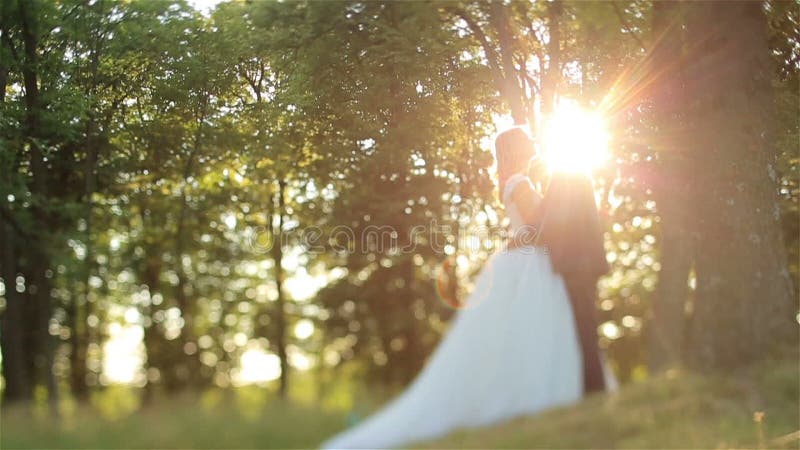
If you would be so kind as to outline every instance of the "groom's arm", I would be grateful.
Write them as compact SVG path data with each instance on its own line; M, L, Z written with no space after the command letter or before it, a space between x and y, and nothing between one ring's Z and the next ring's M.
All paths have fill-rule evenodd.
M544 196L544 191L549 182L550 175L543 159L539 157L533 157L529 163L527 173L528 178L530 179L534 187L534 189L540 196Z
M538 226L541 216L541 212L542 196L534 190L530 182L522 182L517 186L512 194L512 198L524 220L525 224Z

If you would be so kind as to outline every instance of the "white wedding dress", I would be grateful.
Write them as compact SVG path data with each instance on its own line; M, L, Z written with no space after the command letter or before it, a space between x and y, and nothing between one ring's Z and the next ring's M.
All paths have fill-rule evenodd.
M475 288L466 305L453 319L450 329L419 375L404 392L382 409L361 423L323 443L321 447L331 449L394 448L442 436L457 429L482 426L578 401L582 396L582 363L572 310L562 278L552 271L548 256L540 249L529 247L503 251L492 256L476 280ZM508 180L503 197L512 230L524 225L511 194L520 183L530 182L526 176L515 175Z

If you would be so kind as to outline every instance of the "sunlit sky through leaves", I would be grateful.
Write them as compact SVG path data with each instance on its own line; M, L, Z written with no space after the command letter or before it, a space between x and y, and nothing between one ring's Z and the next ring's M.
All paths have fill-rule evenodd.
M197 10L207 15L212 11L215 6L223 0L187 0L188 4Z
M599 118L569 102L562 102L558 112L543 127L544 135L537 137L550 170L590 170L605 161L605 130ZM140 383L143 377L142 366L144 355L143 330L135 307L117 311L117 321L108 327L109 338L103 347L103 383ZM256 340L235 343L242 351L238 368L232 372L234 385L272 381L280 376L280 364L276 355L268 352ZM313 297L320 288L330 281L330 276L309 274L301 261L300 249L296 248L286 252L283 266L290 275L285 281L284 287L293 301L304 302ZM187 0L189 5L207 16L223 0ZM302 320L292 330L297 339L307 339L315 332L312 321ZM296 369L303 370L311 367L311 360L304 354L292 354L289 361ZM500 131L513 126L513 119L508 115L493 115L493 121L496 129ZM235 214L231 213L222 218L225 225L233 231L238 223ZM490 135L481 140L481 147L488 152L493 152L494 136ZM599 139L603 140L597 145L587 145Z

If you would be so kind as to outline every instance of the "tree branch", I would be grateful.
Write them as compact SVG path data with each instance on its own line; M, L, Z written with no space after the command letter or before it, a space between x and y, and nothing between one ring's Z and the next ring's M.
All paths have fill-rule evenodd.
M490 43L485 33L475 20L463 9L454 7L448 7L447 10L448 10L463 20L471 31L482 47L486 56L490 68L495 71L501 78L503 75L502 71L499 65L499 57L497 53Z
M632 28L626 19L625 20L624 14L615 0L611 0L610 2L620 22L623 27L627 32L636 42L643 51L648 51L644 44L634 32Z
M0 217L2 217L2 222L8 223L14 230L15 232L26 240L32 243L36 241L32 239L33 235L25 228L14 218L12 214L5 206L0 204Z

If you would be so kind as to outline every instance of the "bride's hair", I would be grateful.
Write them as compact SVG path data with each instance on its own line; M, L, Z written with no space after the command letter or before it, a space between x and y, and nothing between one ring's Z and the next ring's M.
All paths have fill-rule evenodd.
M499 192L502 197L506 182L510 176L524 170L530 160L536 153L534 142L525 130L520 127L514 127L501 133L496 137L495 144L495 155L497 163L498 183Z

